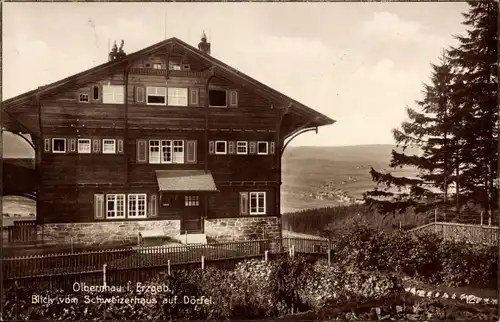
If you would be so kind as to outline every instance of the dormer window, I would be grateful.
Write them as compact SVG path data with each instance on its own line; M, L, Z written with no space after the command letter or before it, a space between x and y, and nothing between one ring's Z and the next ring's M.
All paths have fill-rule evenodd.
M227 107L227 102L226 91L224 90L215 90L211 89L210 91L209 89L209 106L212 107Z
M89 95L87 94L79 94L79 102L86 103L90 102L89 101Z
M173 71L177 70L179 71L181 70L181 66L180 62L176 61L170 61L169 64L169 70L175 70Z

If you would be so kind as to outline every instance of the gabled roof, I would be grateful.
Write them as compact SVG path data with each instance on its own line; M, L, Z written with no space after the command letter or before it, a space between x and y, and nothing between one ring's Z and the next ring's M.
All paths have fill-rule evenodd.
M217 68L241 81L251 84L256 89L263 92L290 107L292 111L302 114L308 117L315 126L327 125L335 123L335 120L328 117L283 94L260 82L240 72L234 68L201 51L177 38L173 37L133 53L129 54L122 59L108 62L50 84L43 86L4 101L2 104L2 110L7 110L12 107L21 104L30 103L37 95L41 97L55 93L63 87L83 79L89 78L98 73L104 73L120 67L124 67L128 61L133 61L158 50L168 45L176 45L212 64Z

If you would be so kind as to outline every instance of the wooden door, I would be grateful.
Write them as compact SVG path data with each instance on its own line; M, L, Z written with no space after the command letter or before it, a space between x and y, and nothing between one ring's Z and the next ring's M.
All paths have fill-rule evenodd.
M201 196L196 194L192 194L188 195L183 195L183 210L181 213L181 233L202 233L202 207Z

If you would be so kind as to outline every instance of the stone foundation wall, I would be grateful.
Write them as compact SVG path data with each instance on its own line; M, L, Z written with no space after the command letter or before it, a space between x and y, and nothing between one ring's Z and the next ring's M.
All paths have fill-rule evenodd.
M166 236L175 236L179 235L180 229L180 220L149 220L147 221L132 221L110 222L76 223L45 224L38 226L39 239L43 238L44 242L63 244L70 244L72 237L74 244L81 245L90 245L94 246L99 245L116 244L133 244L137 243L138 232L153 230L157 231L162 230Z
M260 217L256 216L256 217L225 218L209 219L205 219L205 226L204 230L208 241L236 241L262 239L269 239L280 238L281 230L281 218L277 217Z

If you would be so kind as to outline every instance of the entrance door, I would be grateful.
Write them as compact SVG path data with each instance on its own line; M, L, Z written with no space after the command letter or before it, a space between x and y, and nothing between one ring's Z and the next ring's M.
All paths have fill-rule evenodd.
M202 233L202 214L201 199L199 195L185 195L183 200L184 204L183 210L181 213L181 234L188 233Z

